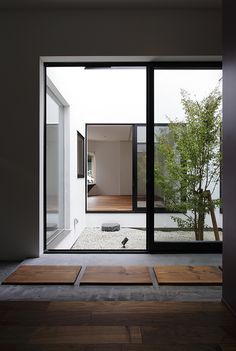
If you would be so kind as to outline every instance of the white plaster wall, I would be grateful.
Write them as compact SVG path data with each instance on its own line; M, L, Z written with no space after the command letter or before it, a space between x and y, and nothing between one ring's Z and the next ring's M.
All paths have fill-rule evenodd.
M178 10L174 9L162 10L64 10L38 10L0 11L0 38L2 54L0 58L1 94L1 110L2 118L0 131L1 169L1 200L0 204L1 222L1 237L0 256L2 260L19 259L38 256L42 251L42 211L43 207L42 198L39 194L39 185L42 192L42 184L39 180L40 169L39 160L43 161L42 146L40 150L39 141L42 140L43 132L38 129L42 126L43 110L43 96L40 100L39 93L42 89L43 81L43 71L40 65L40 57L53 57L62 56L61 60L68 56L82 60L82 56L93 56L95 60L102 56L112 56L116 60L128 55L130 61L134 61L139 55L145 60L157 59L162 60L168 57L174 59L181 57L187 59L201 57L218 56L222 54L221 37L221 11L212 9L206 10Z
M90 195L132 195L132 142L108 141L90 141L88 144L88 151L95 154L96 164L96 185L90 190Z
M114 142L109 141L105 142L99 141L93 141L89 143L89 151L95 153L96 163L96 185L94 191L96 191L96 194L103 195L120 195L120 169L119 171L120 163L120 141Z

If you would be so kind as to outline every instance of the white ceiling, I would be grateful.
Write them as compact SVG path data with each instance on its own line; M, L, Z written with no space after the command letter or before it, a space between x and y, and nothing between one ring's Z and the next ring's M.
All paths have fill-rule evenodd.
M222 4L222 0L0 0L0 8L24 8L28 7L32 8L49 7L67 7L90 8L220 8Z
M88 126L87 133L88 140L95 141L128 141L132 140L132 134L131 125L118 125L114 126L110 125L99 125L94 126Z

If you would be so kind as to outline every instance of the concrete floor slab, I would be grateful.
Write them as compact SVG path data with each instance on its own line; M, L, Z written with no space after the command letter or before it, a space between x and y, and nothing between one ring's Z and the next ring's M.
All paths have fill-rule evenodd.
M61 264L80 265L83 267L74 286L64 286L60 285L50 286L18 286L14 285L10 286L4 285L0 285L0 300L82 300L86 301L93 300L139 300L143 301L148 300L171 301L217 301L221 300L222 292L221 286L159 286L155 278L152 268L158 264L169 265L177 264L198 265L220 265L223 257L219 254L128 254L44 254L40 258L32 259L28 259L22 262L25 264ZM153 286L121 286L123 287L109 285L107 286L80 286L80 281L86 266L90 265L145 265L150 267L150 272L153 282ZM0 262L0 281L2 282L21 262Z

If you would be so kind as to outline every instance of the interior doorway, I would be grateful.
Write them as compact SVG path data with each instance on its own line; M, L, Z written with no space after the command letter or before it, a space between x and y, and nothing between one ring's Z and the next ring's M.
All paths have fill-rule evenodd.
M133 125L123 124L91 124L86 126L87 164L87 208L86 206L87 213L94 212L133 212L132 192L133 186Z

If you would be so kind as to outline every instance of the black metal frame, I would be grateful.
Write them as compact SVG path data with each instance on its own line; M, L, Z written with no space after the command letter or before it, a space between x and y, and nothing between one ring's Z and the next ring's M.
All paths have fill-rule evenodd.
M138 127L142 126L146 127L146 123L85 123L85 150L86 148L85 155L86 163L85 182L85 213L94 213L98 214L105 213L146 213L147 211L146 207L137 207L137 183L138 179L137 172L137 131ZM87 207L88 203L87 202L88 195L87 178L87 160L88 152L87 148L88 142L88 126L120 126L122 125L127 126L132 126L132 210L126 211L116 211L112 210L112 211L107 210L99 211L89 210ZM154 208L155 213L175 213L163 208ZM168 123L155 123L154 127L155 126L164 126L164 127L168 126Z
M128 213L126 214L135 212L134 211L133 208L134 210L133 201L132 204L132 210L128 211L94 211L88 210L87 205L88 192L87 181L87 163L88 147L87 149L88 141L88 127L91 126L120 126L122 125L127 126L131 126L132 128L132 132L134 132L134 126L136 126L132 123L86 123L85 126L85 142L86 148L85 146L86 152L85 150L86 159L86 163L85 161L86 166L85 177L85 213L89 213L90 214L94 213L98 214L109 213ZM133 160L132 163L132 172L133 172L134 162ZM134 142L133 139L133 135L132 137L132 147ZM133 197L133 186L132 188L132 199ZM133 178L133 173L132 175Z
M129 250L125 251L119 250L47 250L46 245L46 172L46 102L44 105L44 189L44 247L45 253L87 253L143 253L147 252L154 253L182 253L186 252L203 253L211 253L222 252L222 242L162 242L154 243L154 216L155 212L154 203L154 73L155 69L187 69L222 69L222 62L103 62L99 63L89 62L73 62L69 63L65 62L56 63L56 62L44 63L44 93L46 99L46 71L47 67L84 67L88 69L99 68L126 67L142 67L146 68L147 86L147 105L146 109L147 115L147 126L146 130L147 150L147 192L147 203L146 212L147 210L146 225L147 229L146 244L147 250ZM87 174L87 167L85 171Z
M85 170L84 163L84 138L82 134L77 130L77 178L84 178L85 174L84 175ZM82 142L82 148L81 152L82 158L82 172L80 173L79 174L78 167L79 169L78 164L79 160L78 162L79 155L78 154L79 140L83 141Z

